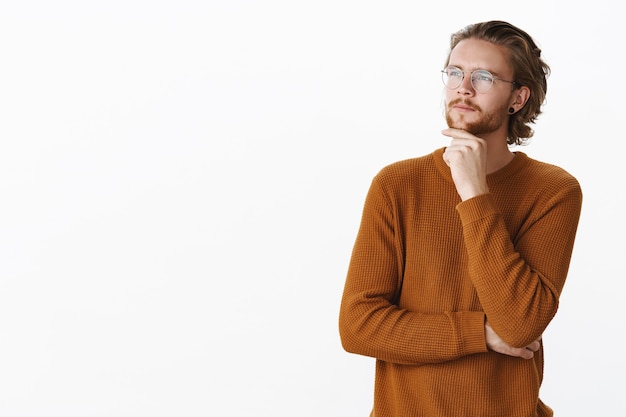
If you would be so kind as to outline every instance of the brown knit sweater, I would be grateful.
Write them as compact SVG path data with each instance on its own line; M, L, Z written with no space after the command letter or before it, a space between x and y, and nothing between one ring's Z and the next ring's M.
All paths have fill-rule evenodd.
M428 155L395 163L384 168L373 180L364 205L362 219L351 258L340 310L339 327L342 344L346 351L376 358L376 369L373 416L380 417L515 417L552 416L552 410L538 398L543 375L543 347L530 361L487 350L484 329L486 319L499 336L511 346L523 347L540 338L556 312L568 270L582 203L581 189L576 179L559 167L534 160L521 152L505 167L487 177L490 193L460 202L448 167L442 159L443 147Z

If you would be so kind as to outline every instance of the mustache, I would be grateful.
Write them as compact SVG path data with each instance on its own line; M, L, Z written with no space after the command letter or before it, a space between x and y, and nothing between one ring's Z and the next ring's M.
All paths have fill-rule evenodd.
M450 108L458 104L461 104L472 109L477 111L481 111L480 107L462 98L458 98L454 100L453 100L448 103L448 108Z

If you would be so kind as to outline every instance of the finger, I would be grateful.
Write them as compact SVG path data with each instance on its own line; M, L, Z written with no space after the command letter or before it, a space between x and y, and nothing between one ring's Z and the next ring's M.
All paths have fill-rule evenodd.
M532 359L534 356L534 351L532 351L526 348L521 348L523 349L517 349L517 352L518 356L524 359Z
M446 148L443 154L443 159L449 167L451 162L456 162L463 158L463 150L457 145L453 145L446 147Z
M460 129L452 128L449 128L442 130L441 133L446 136L456 138L470 138L474 136L472 135L466 131Z
M538 341L536 341L532 343L526 348L534 352L538 351L540 348L540 342Z
M448 128L441 131L441 133L445 136L446 136L450 137L454 139L475 140L483 140L476 136L464 130L453 128Z

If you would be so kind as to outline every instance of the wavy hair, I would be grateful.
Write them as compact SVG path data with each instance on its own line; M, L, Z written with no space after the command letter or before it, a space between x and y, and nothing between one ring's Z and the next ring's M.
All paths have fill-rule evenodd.
M510 117L510 121L507 134L507 144L512 145L521 145L533 136L534 132L530 125L535 123L536 119L542 112L542 106L545 101L547 90L547 79L550 74L550 68L541 57L541 51L529 34L513 25L503 21L489 21L470 25L451 35L450 44L450 50L444 67L448 65L451 52L460 41L471 38L482 40L506 47L510 53L509 59L513 69L513 73L516 84L512 88L518 88L523 85L530 89L530 96L525 106Z

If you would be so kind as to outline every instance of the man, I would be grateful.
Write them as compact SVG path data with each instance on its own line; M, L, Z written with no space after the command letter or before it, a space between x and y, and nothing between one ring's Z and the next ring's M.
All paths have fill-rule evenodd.
M401 161L385 167L374 178L366 198L361 222L350 262L339 317L339 328L343 346L347 351L376 358L373 417L518 417L553 416L552 410L538 398L543 375L542 334L554 316L569 267L582 203L581 189L576 179L559 167L531 159L523 152L512 152L508 145L519 144L534 134L529 125L535 122L545 98L549 68L541 57L541 52L529 34L506 22L492 21L470 25L452 36L450 51L444 70L446 120L449 127L442 132L451 139L449 145L425 156Z

